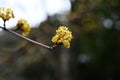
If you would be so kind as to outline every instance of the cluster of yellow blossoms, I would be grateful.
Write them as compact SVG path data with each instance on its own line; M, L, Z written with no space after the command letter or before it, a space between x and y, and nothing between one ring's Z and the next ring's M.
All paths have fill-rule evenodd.
M70 32L66 26L60 26L56 31L56 35L52 38L52 42L55 44L63 44L65 46L63 47L69 48L70 46L70 42L72 38L72 32Z
M18 20L17 26L19 30L20 29L22 31L22 35L26 36L30 31L31 27L30 29L30 26L26 20L22 19Z
M11 19L9 18L14 18L15 17L13 12L10 8L6 8L2 7L1 9L0 7L0 17L5 21Z
M17 28L22 31L22 35L26 36L30 31L30 26L27 22L26 20L22 19L20 19L19 21L18 19ZM1 9L0 7L0 17L4 20L2 21L6 21L10 19L10 18L14 18L15 17L13 12L10 8L6 8L2 7Z

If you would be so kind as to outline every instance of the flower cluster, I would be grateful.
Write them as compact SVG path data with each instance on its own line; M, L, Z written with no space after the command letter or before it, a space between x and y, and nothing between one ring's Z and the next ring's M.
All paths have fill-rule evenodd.
M1 9L0 7L0 17L5 21L11 19L9 18L14 18L15 17L13 12L10 8L6 8L2 7Z
M22 31L22 35L26 36L30 31L31 28L27 21L23 19L20 19L19 21L18 19L17 28Z
M61 44L61 43L67 48L71 47L70 46L70 42L72 38L72 32L70 32L66 26L60 26L56 31L56 35L52 38L52 42L55 44Z
M35 44L42 46L46 48L52 49L58 45L62 44L65 46L63 47L69 48L70 46L70 42L73 37L72 36L72 32L68 30L69 29L65 26L60 26L56 31L56 35L54 36L53 37L51 41L55 44L56 45L54 45L51 47L35 41L30 39L26 37L24 37L14 32L15 31L19 30L23 33L21 34L25 36L30 32L31 27L25 19L22 19L18 20L18 22L16 26L17 27L14 31L12 30L8 30L6 27L5 22L11 18L14 18L15 17L13 12L10 8L6 8L2 7L1 9L0 7L0 19L1 17L4 22L3 27L0 26L0 28L1 28L9 32L14 34L19 37L24 39Z

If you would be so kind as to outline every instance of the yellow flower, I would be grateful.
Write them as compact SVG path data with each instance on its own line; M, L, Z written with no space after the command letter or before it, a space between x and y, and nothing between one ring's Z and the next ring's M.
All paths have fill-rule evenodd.
M27 21L23 19L19 19L21 20L18 20L17 26L19 30L20 29L22 31L22 35L26 36L30 31L31 28Z
M71 47L70 46L70 42L72 38L72 32L70 32L66 26L60 26L56 31L56 35L52 38L52 42L55 44L61 44L61 43L67 48Z
M10 8L6 8L2 7L1 9L0 7L0 17L5 21L11 19L9 18L14 18L15 17L13 12Z

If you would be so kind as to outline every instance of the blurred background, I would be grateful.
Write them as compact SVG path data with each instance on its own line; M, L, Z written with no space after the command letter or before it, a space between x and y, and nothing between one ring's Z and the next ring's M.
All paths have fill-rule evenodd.
M51 39L55 34L55 30L59 27L57 26L63 25L68 26L70 31L72 31L73 35L73 38L71 42L71 47L68 49L64 48L63 46L59 46L55 49L51 51L45 48L38 46L35 45L25 41L11 34L4 31L0 31L0 80L91 80L89 79L96 80L120 80L120 0L68 0L66 1L70 2L65 4L63 10L58 11L53 13L48 11L50 6L54 7L50 10L56 10L53 8L57 6L53 5L58 3L57 2L49 6L46 10L46 18L42 21L37 20L37 25L33 27L28 37L39 42L40 42L44 43L48 45L52 45ZM43 4L43 9L44 11L45 7ZM65 9L64 11L65 7L69 7L66 10ZM8 1L10 0L5 0Z

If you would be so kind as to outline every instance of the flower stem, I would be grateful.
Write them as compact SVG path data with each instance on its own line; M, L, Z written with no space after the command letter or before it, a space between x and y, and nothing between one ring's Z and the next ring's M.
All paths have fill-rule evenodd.
M3 27L4 25L4 31L6 28L6 20L4 20Z
M48 49L53 50L56 46L55 45L51 46L46 45L42 43L35 41L31 39L19 34L12 30L5 28L5 26L3 27L0 26L0 28L1 28L10 33L14 35L27 41L36 45L41 46Z
M5 30L23 39L32 43L36 44L36 45L44 47L50 49L54 49L52 47L39 42L35 41L31 39L21 35L11 30L7 29Z

